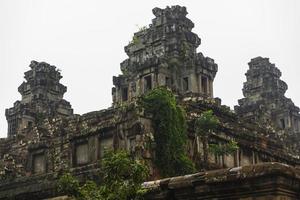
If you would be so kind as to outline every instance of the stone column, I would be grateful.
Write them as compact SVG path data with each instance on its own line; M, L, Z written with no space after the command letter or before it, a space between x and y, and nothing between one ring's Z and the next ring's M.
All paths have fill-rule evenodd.
M201 74L199 74L198 79L198 92L201 93L202 93L202 78Z
M198 89L197 80L197 78L195 74L192 74L188 77L190 77L190 80L188 84L189 84L189 90L193 92L193 93L197 93Z
M213 97L213 80L209 79L208 82L209 91L210 97Z

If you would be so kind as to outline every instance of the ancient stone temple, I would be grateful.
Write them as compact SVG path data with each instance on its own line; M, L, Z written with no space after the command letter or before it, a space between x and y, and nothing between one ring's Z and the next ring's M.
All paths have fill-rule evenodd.
M268 58L257 57L252 59L249 63L249 69L246 74L247 81L244 83L243 92L245 98L238 100L239 106L235 106L236 113L242 118L248 121L257 122L276 128L276 133L286 141L290 146L294 146L294 150L299 153L299 147L298 143L300 136L300 119L299 108L295 106L291 99L285 97L285 93L288 88L287 84L280 79L281 73L279 69L274 64L270 63Z
M133 39L125 48L128 58L121 63L122 74L113 78L113 107L80 115L74 114L69 102L62 98L67 88L58 82L62 77L57 68L46 63L32 62L29 71L25 73L26 81L18 88L23 100L15 102L14 107L7 110L6 114L9 126L8 138L0 139L0 200L9 199L25 200L30 199L47 199L51 198L66 199L56 188L59 177L66 172L70 172L81 181L88 179L99 179L99 173L104 150L108 148L126 150L136 157L143 159L150 169L151 180L144 183L144 187L152 189L144 199L171 199L177 200L200 199L256 199L260 200L273 199L295 200L300 198L300 166L298 137L299 109L284 94L288 86L280 79L281 73L267 58L253 58L249 64L250 68L246 74L247 78L243 91L246 98L240 100L234 112L228 106L222 105L220 99L213 96L213 83L218 67L211 58L204 57L202 53L197 53L196 49L200 44L200 39L192 30L194 24L187 17L186 7L173 6L163 9L153 8L154 19L151 24L135 33ZM186 149L189 159L199 163L204 162L204 147L201 143L195 129L195 121L204 111L211 110L220 122L216 130L207 134L207 143L219 146L223 146L234 140L239 148L231 154L220 154L209 152L207 164L199 169L198 173L177 177L172 177L160 180L154 180L160 178L154 163L155 149L148 146L150 141L155 148L156 143L153 137L152 117L146 114L137 106L136 98L158 86L165 86L174 92L178 102L186 111L188 143Z
M33 125L37 123L46 117L63 116L69 116L73 114L73 111L69 102L63 99L63 95L67 90L67 88L59 82L62 77L59 71L56 67L43 62L39 63L33 60L30 65L31 70L25 72L25 79L26 81L21 84L18 89L19 92L22 96L22 100L15 102L13 107L6 110L6 116L8 124L8 137L10 137L18 134L25 130L33 127Z
M196 48L200 45L201 41L197 34L192 32L194 25L192 21L186 17L187 12L185 7L175 6L164 9L156 8L152 10L155 17L149 27L143 27L137 32L134 35L131 42L124 48L129 58L121 63L121 67L122 75L113 78L113 82L115 86L112 90L114 104L129 101L155 87L164 85L170 88L177 94L192 94L210 97L213 97L213 82L218 68L213 59L206 57L201 53L196 53Z

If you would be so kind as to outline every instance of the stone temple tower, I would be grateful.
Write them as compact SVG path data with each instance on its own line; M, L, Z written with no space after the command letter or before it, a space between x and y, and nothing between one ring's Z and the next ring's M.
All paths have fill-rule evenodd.
M268 58L257 57L252 59L249 63L249 69L246 74L247 81L244 83L243 92L245 98L238 100L239 106L235 106L235 112L243 118L247 120L260 122L264 124L270 124L278 130L282 130L289 135L299 135L300 129L300 121L299 108L295 106L291 99L285 97L285 93L288 87L286 83L280 79L281 73L279 69L274 64L270 63Z
M131 42L124 48L129 58L121 63L121 68L122 74L117 77L113 77L113 83L115 87L112 89L113 103L118 104L124 102L129 101L155 87L160 86L166 86L173 90L178 95L193 95L207 97L213 97L213 81L218 68L213 59L206 57L201 53L195 52L201 42L200 38L192 31L194 25L192 21L186 17L187 12L185 7L177 6L172 6L164 9L154 8L153 13L155 17L149 27L143 27L137 32L134 35Z
M30 65L31 70L25 72L25 81L19 86L18 90L22 97L21 101L16 101L13 107L6 110L6 118L8 122L8 137L16 135L22 131L33 126L36 123L46 117L63 116L68 116L73 114L73 110L69 102L63 99L63 95L67 90L66 86L63 85L59 82L62 77L59 71L56 67L43 62L32 61Z

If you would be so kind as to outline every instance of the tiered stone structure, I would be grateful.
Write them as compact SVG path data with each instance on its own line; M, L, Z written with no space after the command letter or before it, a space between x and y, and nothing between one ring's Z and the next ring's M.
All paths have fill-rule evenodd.
M124 48L129 58L121 63L121 67L122 75L113 78L113 82L115 86L112 90L113 96L113 103L116 104L129 101L155 87L164 85L172 89L175 93L180 95L191 94L201 95L207 97L213 97L213 82L218 68L213 59L208 57L204 57L202 53L197 53L196 50L201 42L200 38L196 34L192 32L194 25L192 21L186 17L187 12L185 7L173 6L165 9L155 8L153 10L154 18L148 28L144 27L134 34L132 41Z
M19 92L22 96L22 100L15 102L13 107L6 110L6 116L8 123L8 137L12 137L20 133L26 129L31 128L38 122L47 117L62 116L69 116L73 114L73 110L69 102L63 99L63 95L67 90L67 88L59 82L62 77L58 69L54 66L48 64L44 62L40 62L32 61L30 65L31 70L25 72L25 79L26 81L21 84L18 89Z
M155 8L153 12L155 16L150 26L134 34L133 42L124 48L130 58L121 63L122 75L114 77L113 104L111 108L79 115L74 114L69 103L62 98L67 88L58 82L62 76L55 67L45 63L32 62L29 71L25 73L26 81L19 88L23 100L16 102L14 107L6 111L9 127L8 138L0 140L0 199L46 199L63 195L55 190L58 177L67 171L84 181L87 177L97 179L103 154L105 148L125 149L135 156L142 158L150 167L151 177L156 180L159 176L152 161L156 150L148 146L149 142L155 146L151 117L140 111L136 104L135 98L157 86L165 85L175 92L178 102L186 109L188 130L188 156L194 161L200 163L204 160L203 147L196 137L194 123L196 118L206 110L212 110L220 122L216 131L208 134L208 144L223 145L234 139L240 148L234 153L221 155L210 152L208 156L208 162L200 171L215 169L217 170L145 183L145 187L153 188L145 199L260 199L283 199L290 200L299 198L300 153L294 150L300 147L288 142L280 133L289 133L290 127L294 127L293 121L298 118L298 108L288 99L283 96L288 86L280 79L280 71L266 59L256 58L251 61L244 89L245 99L240 100L240 107L236 107L237 115L226 106L220 105L220 100L213 98L213 81L217 71L217 66L211 58L206 58L200 53L195 52L201 41L196 34L192 33L193 24L186 16L186 7L175 6L163 9ZM286 127L279 130L272 128L272 122L280 128L283 116ZM269 120L271 128L265 126ZM293 134L297 129L291 129Z
M289 98L285 97L285 92L287 91L288 87L286 83L280 79L281 73L279 69L274 64L270 63L268 58L257 57L252 59L249 63L249 69L246 74L247 81L244 83L243 92L245 98L238 100L239 106L234 107L236 112L242 119L249 121L255 122L269 126L274 127L278 135L287 143L291 146L293 146L295 151L299 152L300 146L297 144L300 138L300 118L299 109Z

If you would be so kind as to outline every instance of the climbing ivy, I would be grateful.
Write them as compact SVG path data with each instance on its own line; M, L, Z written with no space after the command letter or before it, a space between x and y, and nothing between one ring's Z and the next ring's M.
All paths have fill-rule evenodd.
M163 177L170 176L174 176L186 174L191 173L195 171L194 165L191 160L187 157L186 150L187 139L186 130L187 129L186 125L185 112L181 106L177 105L175 97L167 88L163 87L158 87L148 92L148 93L140 98L139 103L144 109L145 114L150 114L152 119L154 132L155 150L155 157L154 161L160 172Z

